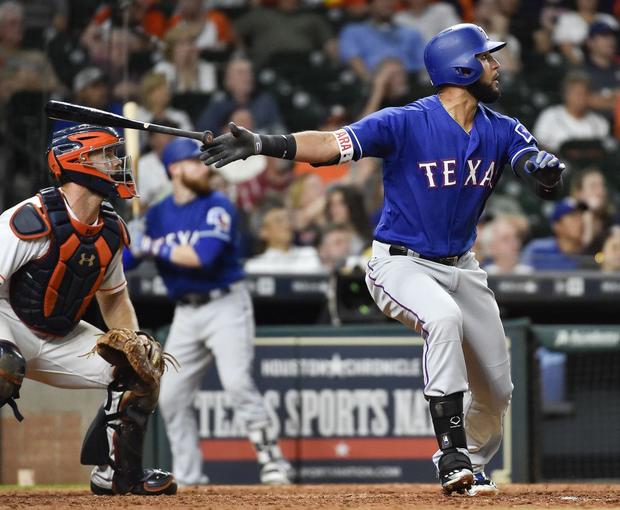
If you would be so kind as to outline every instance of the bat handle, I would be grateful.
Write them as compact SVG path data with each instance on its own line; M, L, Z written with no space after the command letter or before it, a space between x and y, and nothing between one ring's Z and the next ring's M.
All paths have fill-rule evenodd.
M212 143L214 138L214 137L213 133L209 130L207 130L203 132L202 137L202 141L203 145L208 145Z

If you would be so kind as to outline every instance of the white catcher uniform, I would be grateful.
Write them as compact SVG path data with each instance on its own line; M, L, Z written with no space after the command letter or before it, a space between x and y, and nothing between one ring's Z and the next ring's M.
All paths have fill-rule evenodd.
M61 388L74 389L106 389L113 379L113 367L98 355L83 356L93 348L97 337L103 331L82 320L67 334L61 337L36 331L28 327L17 315L10 302L11 277L21 268L33 260L42 258L47 254L50 244L48 236L27 240L18 237L10 224L11 219L17 210L26 204L33 204L40 208L41 202L38 195L22 202L0 214L0 310L0 339L9 341L18 347L26 361L26 370L25 377L42 383ZM112 258L97 293L114 293L122 291L127 285L122 266L122 252L120 248ZM94 469L92 477L102 486L110 486L113 473L109 466L102 466ZM116 412L121 394L113 391L110 413ZM68 212L74 220L78 220L69 206L65 201ZM113 429L108 428L108 441L111 446ZM110 456L114 456L110 445Z

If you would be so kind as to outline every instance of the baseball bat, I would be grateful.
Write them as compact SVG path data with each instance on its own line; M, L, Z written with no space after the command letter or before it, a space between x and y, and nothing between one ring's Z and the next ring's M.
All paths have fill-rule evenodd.
M51 100L46 103L45 109L47 116L54 119L71 121L81 123L92 124L100 126L119 127L158 133L168 134L174 136L189 138L197 140L205 144L211 143L213 139L213 133L208 130L203 132L199 132L180 129L135 120L116 114L93 108L60 101Z

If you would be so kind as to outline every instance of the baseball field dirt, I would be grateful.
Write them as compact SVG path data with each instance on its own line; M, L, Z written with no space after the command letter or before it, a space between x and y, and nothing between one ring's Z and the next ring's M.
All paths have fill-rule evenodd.
M70 510L109 508L149 509L154 508L170 510L195 508L219 510L248 509L326 509L434 509L470 509L486 507L496 509L552 509L576 508L601 509L620 508L620 484L544 484L524 485L514 484L501 487L501 495L485 498L461 496L444 497L435 485L400 484L387 485L317 485L278 487L254 486L208 486L197 488L184 488L175 496L151 497L126 496L122 497L93 496L85 489L58 489L42 488L20 489L8 488L0 489L0 509L22 509Z

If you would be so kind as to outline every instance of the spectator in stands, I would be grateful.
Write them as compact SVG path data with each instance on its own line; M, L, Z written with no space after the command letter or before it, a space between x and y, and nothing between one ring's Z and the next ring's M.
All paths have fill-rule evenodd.
M189 116L185 111L174 108L170 106L172 95L169 83L164 73L152 72L144 75L140 83L140 104L138 112L138 119L144 122L150 122L155 118L165 118L170 120L182 129L189 130L193 130L193 125Z
M520 263L521 248L528 227L526 218L521 216L503 215L494 219L484 230L481 242L485 246L484 251L488 257L486 263L482 266L488 274L525 274L532 271L532 267Z
M387 107L397 106L401 106L408 103L413 100L409 79L405 68L403 64L400 60L390 58L384 60L376 69L373 75L371 83L371 90L367 101L359 117L362 118L374 112Z
M553 34L553 41L559 48L561 52L569 64L578 65L584 61L584 56L581 47L587 38L589 29L592 24L596 22L604 22L614 27L618 27L618 23L613 16L598 11L599 0L576 0L576 10L565 12L558 17Z
M585 70L590 78L590 85L591 91L589 103L591 107L603 113L610 121L617 101L620 97L620 64L616 60L618 30L607 23L598 21L591 25L586 45L586 57Z
M335 43L330 26L324 18L318 14L300 9L299 0L276 0L274 7L261 7L253 8L235 22L234 27L236 32L255 65L260 68L279 56L308 54L314 51L320 50L331 56L335 56Z
M496 58L501 63L502 73L502 80L509 79L513 79L515 75L519 73L521 69L521 45L518 39L509 32L510 24L510 19L500 8L499 3L495 0L478 0L475 7L474 14L475 15L474 22L484 28L491 40L502 40L508 43L505 48L498 51Z
M305 245L316 245L319 237L320 230L325 222L324 214L326 199L324 183L318 175L313 173L305 173L296 176L288 191L287 198L289 208L292 212L293 223L298 244Z
M20 3L10 0L0 4L0 99L8 100L16 91L31 91L62 92L62 86L45 54L37 49L24 49L24 8Z
M620 272L620 228L616 227L609 231L603 245L602 252L597 254L596 259L600 266L601 271L606 273L613 272Z
M324 268L330 272L344 265L348 257L352 255L351 250L352 232L350 228L344 225L332 224L334 225L327 225L321 232L319 246L318 250L320 258Z
M118 99L123 100L136 94L140 73L147 69L149 62L139 70L137 66L130 66L126 65L138 54L142 56L144 51L149 47L150 41L130 30L126 30L122 26L110 23L98 23L95 18L84 31L80 39L81 43L88 51L90 63L95 66L104 69L113 88L112 96Z
M103 110L118 114L122 114L122 106L120 102L111 99L109 90L109 81L106 75L97 67L92 66L83 69L75 75L73 82L73 92L72 101L78 104ZM74 125L73 121L55 120L53 126L55 131Z
M428 42L433 36L444 29L461 22L461 21L453 5L447 2L441 1L433 2L429 0L406 0L407 9L399 12L394 16L394 20L397 25L410 27L416 30L422 35L424 42Z
M571 196L586 205L588 209L583 213L584 223L584 236L583 241L584 253L593 255L600 251L607 231L611 224L614 213L614 209L609 199L605 177L597 167L590 167L577 174L571 184Z
M533 133L540 145L551 151L557 152L564 142L571 140L580 140L601 139L608 136L610 129L607 120L602 116L590 110L588 105L589 101L589 77L581 72L571 72L565 78L563 84L563 104L559 105L549 106L542 111L534 126Z
M165 75L173 94L191 93L210 93L217 88L216 69L214 65L201 59L196 44L196 39L199 34L197 28L177 26L170 29L166 34L164 39L165 47L165 60L158 63L154 66L153 71Z
M342 62L349 66L363 81L370 81L372 74L382 61L388 58L394 58L401 61L408 73L416 72L424 67L423 63L424 39L418 31L407 26L399 26L395 24L394 17L396 5L396 0L370 0L370 17L367 21L347 24L340 33L340 55Z
M372 236L368 214L365 207L362 195L357 189L351 186L343 185L337 185L328 190L326 199L325 218L328 224L337 224L347 226L352 233L350 241L350 250L351 254L361 254L365 248L369 246L371 242Z
M170 21L170 26L178 26L190 32L198 33L194 44L201 51L206 50L211 51L222 51L228 49L234 40L233 30L230 21L226 15L219 11L211 9L205 9L203 0L178 0L176 11Z
M316 249L311 246L298 247L293 245L294 233L290 213L281 202L269 205L262 211L259 232L259 238L265 246L261 254L248 260L245 265L245 270L249 273L315 273L324 271Z
M207 106L198 119L197 126L200 130L212 130L216 135L220 135L220 127L224 125L233 112L240 109L247 109L251 112L254 127L258 132L281 133L286 131L281 116L279 108L273 96L267 91L256 91L252 64L248 59L241 57L234 57L227 63L223 83L223 90L216 92L211 98Z
M174 137L168 134L148 132L148 152L141 156L138 162L137 183L141 211L144 213L153 205L169 194L172 190L172 186L161 159L161 155L165 147ZM156 117L150 120L161 125L177 128L180 126L173 121L164 117Z
M24 43L31 48L43 48L46 42L50 40L56 33L66 31L68 23L68 13L69 9L68 0L22 0L21 3L24 9L24 17L23 21L24 35Z
M572 270L580 268L583 262L580 258L583 248L583 211L588 207L570 197L558 202L555 206L551 217L553 237L537 239L532 240L525 248L522 255L521 263L532 267L536 270Z
M133 0L130 2L102 2L96 10L94 15L89 25L94 25L104 30L108 30L113 26L120 26L124 24L124 18L126 14L128 18L128 24L131 31L142 38L144 44L149 44L149 37L153 37L161 39L164 35L168 27L168 19L165 10L158 0Z

